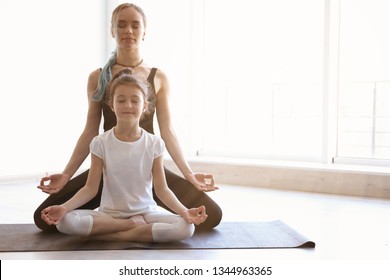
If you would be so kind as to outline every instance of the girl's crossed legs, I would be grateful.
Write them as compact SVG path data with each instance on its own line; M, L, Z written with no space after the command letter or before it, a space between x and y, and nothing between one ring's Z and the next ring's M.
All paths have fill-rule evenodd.
M62 221L57 225L57 229L61 232L66 234L82 236L87 236L93 239L117 241L159 242L172 242L186 239L192 236L195 228L193 224L189 224L180 216L169 212L159 207L157 211L148 213L142 216L138 215L127 219L116 219L105 213L97 211L80 209L72 211L66 214Z

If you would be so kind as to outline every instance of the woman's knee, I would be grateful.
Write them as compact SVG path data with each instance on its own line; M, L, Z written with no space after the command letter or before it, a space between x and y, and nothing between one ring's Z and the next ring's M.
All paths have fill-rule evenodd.
M206 212L208 215L207 219L202 223L196 226L197 229L204 230L210 230L214 228L219 225L221 221L223 216L223 212L221 208L215 203L211 203L214 201L211 201L208 206L209 206L208 209L206 205ZM211 206L209 205L212 204Z

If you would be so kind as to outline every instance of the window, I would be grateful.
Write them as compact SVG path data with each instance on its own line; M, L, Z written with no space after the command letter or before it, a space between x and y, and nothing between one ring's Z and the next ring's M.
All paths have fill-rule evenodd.
M390 10L390 3L385 0L342 0L340 7L340 21L339 92L338 129L338 142L337 157L343 158L380 159L378 160L390 159L390 39L388 35L390 31L390 19L388 15Z
M205 0L202 18L203 42L202 59L195 66L198 72L203 72L202 99L202 140L198 145L198 154L205 155L330 162L331 156L338 162L373 164L386 164L390 157L390 40L388 35L390 27L390 3L385 0L290 1L286 0L268 1L231 1ZM360 158L364 161L350 160Z
M324 1L296 0L257 1L249 0L238 1L226 0L205 0L204 5L204 59L197 70L204 73L204 80L202 100L203 138L199 152L203 155L214 155L306 160L320 160L322 153L322 106L323 84L324 30Z

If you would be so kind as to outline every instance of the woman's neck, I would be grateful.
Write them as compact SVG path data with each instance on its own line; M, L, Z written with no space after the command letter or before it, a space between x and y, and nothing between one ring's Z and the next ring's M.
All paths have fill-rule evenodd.
M136 124L122 123L118 122L116 126L114 128L114 133L117 138L122 141L128 142L132 142L136 141L140 138L142 134L142 130L138 123Z
M123 66L130 67L135 67L140 65L143 61L142 57L138 51L130 51L132 50L126 51L122 50L118 50L117 52L116 61L118 64Z

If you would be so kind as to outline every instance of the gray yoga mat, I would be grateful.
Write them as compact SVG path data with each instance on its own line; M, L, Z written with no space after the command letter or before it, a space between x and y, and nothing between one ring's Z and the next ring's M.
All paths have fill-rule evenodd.
M139 249L243 249L276 248L315 248L315 243L279 220L267 222L222 222L219 226L212 230L208 231L196 231L194 235L189 239L184 241L171 243L162 243L158 244L154 243L122 242L101 241L80 239L80 238L59 233L48 233L40 231L34 224L0 224L0 252L54 251L98 250L116 250Z

